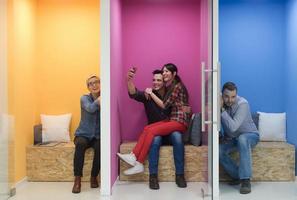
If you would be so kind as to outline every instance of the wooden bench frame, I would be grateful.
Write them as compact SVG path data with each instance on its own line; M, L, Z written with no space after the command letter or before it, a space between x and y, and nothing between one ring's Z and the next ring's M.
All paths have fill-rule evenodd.
M295 146L284 142L260 142L252 151L253 157L253 181L295 181ZM187 181L204 182L208 181L207 177L208 173L207 163L208 157L208 146L202 146L198 147L191 145L185 145L185 177ZM158 177L160 181L175 181L175 171L172 146L161 146L160 150L159 169ZM148 163L147 159L144 164L145 168L144 173L128 176L123 175L123 171L129 168L130 166L122 161L120 161L120 180L125 181L148 181L149 178ZM130 142L128 143L123 143L120 147L120 153L130 153L136 142ZM226 174L222 168L220 168L220 180L225 181L230 179ZM238 154L234 153L232 156L238 160Z

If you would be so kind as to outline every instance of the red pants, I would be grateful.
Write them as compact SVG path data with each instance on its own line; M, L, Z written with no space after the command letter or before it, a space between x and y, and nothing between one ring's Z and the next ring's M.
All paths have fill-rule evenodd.
M165 136L170 134L175 131L185 132L187 127L183 124L179 122L175 121L161 121L145 126L145 127L139 138L137 143L133 150L138 162L143 163L144 163L152 142L155 136Z

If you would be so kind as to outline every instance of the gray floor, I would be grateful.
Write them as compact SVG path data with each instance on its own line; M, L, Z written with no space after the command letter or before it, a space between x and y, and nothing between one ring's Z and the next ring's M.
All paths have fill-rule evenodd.
M91 199L110 200L153 200L174 200L191 199L202 200L201 188L205 188L205 183L189 183L187 188L183 189L179 188L172 182L160 183L160 190L155 191L148 188L148 184L143 182L117 182L114 187L112 196L108 197L104 197L100 196L100 189L91 189L88 183L84 183L82 186L82 192L79 194L71 194L72 183L66 182L52 183L54 182L26 182L17 188L17 195L9 199L12 200L56 200L66 200L70 199L85 200Z
M254 182L256 183L252 183L252 191L250 194L244 195L239 194L239 186L230 186L225 183L224 184L220 184L220 194L221 200L297 200L297 182Z
M7 200L9 196L8 195L0 194L0 200Z
M66 200L70 199L85 200L91 199L106 200L182 200L208 200L212 198L208 197L203 198L202 195L201 189L207 190L205 183L189 183L187 188L183 189L176 187L175 183L169 182L160 183L160 190L155 191L148 189L148 183L142 182L116 182L113 191L113 195L109 197L104 197L100 196L100 189L90 189L88 183L84 183L80 194L71 194L72 183L67 182L53 183L54 182L37 183L39 182L31 183L26 182L17 188L17 195L9 199L12 200ZM244 195L239 194L239 186L230 186L224 183L220 183L220 199L225 200L297 200L297 182L259 182L255 183L252 183L252 194Z

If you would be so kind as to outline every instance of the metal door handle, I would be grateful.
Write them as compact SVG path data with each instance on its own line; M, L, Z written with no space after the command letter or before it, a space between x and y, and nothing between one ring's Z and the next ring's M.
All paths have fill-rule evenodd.
M201 62L201 94L202 92L201 97L201 131L204 132L205 130L205 62Z

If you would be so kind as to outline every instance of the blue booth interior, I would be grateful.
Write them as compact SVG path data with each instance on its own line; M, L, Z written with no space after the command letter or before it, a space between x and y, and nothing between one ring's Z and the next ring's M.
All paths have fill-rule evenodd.
M238 94L246 98L249 102L253 113L259 111L266 112L286 112L287 116L287 142L297 146L297 63L297 0L292 0L220 0L219 9L219 55L222 66L222 83L228 81L232 81L236 83L238 87Z

